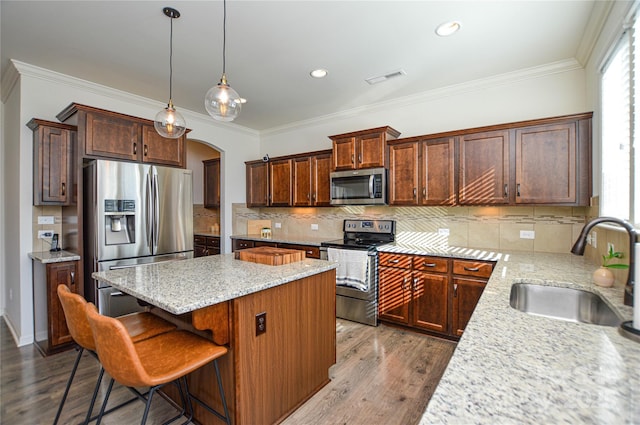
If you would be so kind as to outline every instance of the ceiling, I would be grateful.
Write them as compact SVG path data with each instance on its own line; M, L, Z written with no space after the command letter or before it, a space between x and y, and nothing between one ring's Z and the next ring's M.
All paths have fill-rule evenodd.
M586 55L583 38L590 23L602 19L591 12L602 13L593 1L314 1L228 0L226 68L229 83L247 102L234 123L259 131L277 128L298 122L461 83L573 58L583 63ZM173 101L177 108L205 114L204 97L208 89L219 82L222 71L223 2L218 1L17 1L1 0L1 69L3 74L12 59L139 95L166 104L169 97L169 43L170 21L162 12L164 5L178 9L182 16L173 23ZM462 21L461 31L447 38L438 37L433 31L439 24L452 20ZM407 75L370 86L364 79L395 71L403 68ZM312 79L308 73L315 68L325 68L330 72L325 79Z

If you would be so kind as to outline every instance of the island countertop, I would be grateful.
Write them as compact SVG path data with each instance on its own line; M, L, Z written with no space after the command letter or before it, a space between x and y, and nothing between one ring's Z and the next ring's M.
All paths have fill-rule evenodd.
M233 299L336 268L337 264L332 262L310 259L279 266L272 266L237 260L233 253L168 262L158 263L131 268L98 272L93 272L92 277L97 280L103 281L120 290L174 314L181 314Z
M500 253L497 264L446 370L433 395L421 420L420 425L440 423L462 424L547 423L640 423L640 344L619 334L618 328L569 322L527 314L510 307L509 298L512 283L531 282L544 285L579 288L600 294L618 313L623 320L632 319L632 308L623 304L623 285L619 283L614 288L601 288L592 283L592 274L596 267L581 257L567 254L519 253Z

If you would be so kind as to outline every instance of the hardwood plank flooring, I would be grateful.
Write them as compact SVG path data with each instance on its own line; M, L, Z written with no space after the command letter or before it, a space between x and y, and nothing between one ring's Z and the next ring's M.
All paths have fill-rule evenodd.
M384 325L372 327L337 318L337 364L330 369L331 382L283 421L284 425L357 424L417 424L455 348L456 343ZM52 423L77 352L73 350L43 358L33 345L17 348L4 320L0 321L0 424L48 424ZM99 370L99 364L86 352L82 359L61 418L60 424L79 423L83 421ZM103 423L109 425L135 424L140 422L143 406L141 402L135 402L105 417ZM174 407L160 397L154 397L148 424L159 424L176 413ZM115 384L110 401L110 406L130 398L129 391ZM100 397L106 392L107 382L102 385Z

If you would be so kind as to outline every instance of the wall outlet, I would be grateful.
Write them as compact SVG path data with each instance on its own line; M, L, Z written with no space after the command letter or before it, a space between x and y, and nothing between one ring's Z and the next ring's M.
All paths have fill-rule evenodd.
M53 237L53 231L51 230L39 230L38 233L38 238L41 239L48 239Z
M450 234L450 230L447 228L439 228L438 230L438 234L439 236L443 236L448 237Z
M9 288L9 301L12 301L13 299L13 295L12 288Z
M280 229L282 227L281 224L282 223L276 222L275 224L275 228L278 229Z
M54 217L52 216L38 216L38 224L54 224Z
M534 239L535 237L535 231L531 230L521 230L520 233L520 238L523 239Z
M319 228L318 224L311 224L311 229L312 231L316 231L320 229Z
M266 312L261 312L263 313L260 313L255 316L256 326L256 336L257 336L266 332Z

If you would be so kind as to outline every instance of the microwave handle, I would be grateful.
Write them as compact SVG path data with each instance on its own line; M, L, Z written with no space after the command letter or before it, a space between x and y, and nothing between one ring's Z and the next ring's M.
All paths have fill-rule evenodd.
M369 176L369 198L373 199L374 197L374 178L375 176L373 174Z

